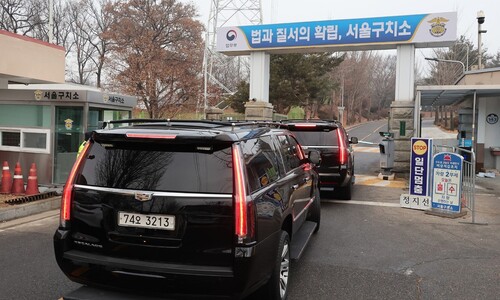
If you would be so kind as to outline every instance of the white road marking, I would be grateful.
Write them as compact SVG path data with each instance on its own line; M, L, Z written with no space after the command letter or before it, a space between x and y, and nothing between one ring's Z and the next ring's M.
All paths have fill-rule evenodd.
M372 206L391 207L396 207L400 208L401 207L400 203L377 202L371 201L366 201L346 200L326 200L322 199L321 202L334 203L341 204L345 204L364 205Z

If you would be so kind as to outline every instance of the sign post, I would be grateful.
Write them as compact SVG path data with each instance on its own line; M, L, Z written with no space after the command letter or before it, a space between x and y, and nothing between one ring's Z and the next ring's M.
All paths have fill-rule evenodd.
M457 154L444 152L434 155L433 160L433 173L432 196L432 207L433 211L448 215L461 216L461 199L462 175L463 157Z
M401 194L400 201L401 207L408 208L426 210L431 208L430 204L431 198L430 185L432 138L412 138L411 141L412 148L410 162L410 178L409 183L410 187L409 194Z

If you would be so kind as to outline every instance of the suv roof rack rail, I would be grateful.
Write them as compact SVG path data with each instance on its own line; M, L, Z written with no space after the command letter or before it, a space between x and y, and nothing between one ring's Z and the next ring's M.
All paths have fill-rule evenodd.
M331 119L284 119L286 120L282 120L278 121L281 123L294 122L325 122L341 123L337 120Z
M249 120L234 120L230 121L208 120L183 120L161 119L121 119L123 120L100 121L98 127L101 129L106 129L107 126L111 124L132 124L132 126L149 126L153 123L166 123L165 126L180 125L185 124L186 126L193 127L209 127L240 126L247 126L270 127L272 126L279 127L280 123L273 121L269 121L257 120L253 121ZM196 124L198 126L193 126Z

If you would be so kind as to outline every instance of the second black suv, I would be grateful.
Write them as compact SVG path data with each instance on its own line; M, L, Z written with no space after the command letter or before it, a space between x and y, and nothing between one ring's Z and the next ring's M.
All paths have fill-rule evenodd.
M317 174L312 163L319 163L319 152L313 151L307 157L291 133L276 126L256 123L234 123L199 121L162 121L126 120L133 125L94 131L71 171L62 195L60 226L55 233L54 240L56 260L62 270L71 280L84 284L129 289L172 295L225 296L229 298L241 298L260 288L267 299L286 299L291 260L300 256L312 233L318 230L320 221L320 203Z
M340 199L351 200L352 188L354 181L354 156L351 144L358 144L358 137L349 137L345 129L340 122L336 121L322 120L286 120L282 121L282 127L287 129L293 132L304 149L315 149L320 151L321 155L321 162L318 167L318 171L320 178L320 187L321 191L329 192L333 191L335 196Z

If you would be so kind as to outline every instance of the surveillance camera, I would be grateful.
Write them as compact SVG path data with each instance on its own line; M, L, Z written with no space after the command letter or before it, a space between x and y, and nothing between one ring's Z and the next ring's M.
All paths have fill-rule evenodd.
M485 20L485 15L483 11L482 10L478 12L477 15L477 19L479 24L483 24Z

